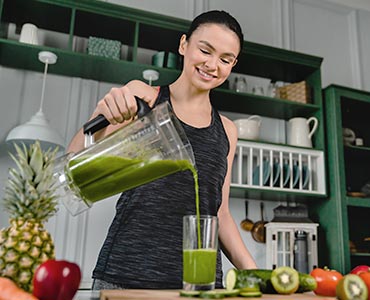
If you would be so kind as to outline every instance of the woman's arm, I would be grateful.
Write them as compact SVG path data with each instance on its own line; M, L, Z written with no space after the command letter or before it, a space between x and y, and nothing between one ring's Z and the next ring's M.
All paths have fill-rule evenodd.
M90 120L101 114L110 122L110 125L94 134L95 140L98 140L124 126L135 118L137 110L136 101L134 95L142 99L152 107L157 97L159 89L156 87L152 87L141 81L137 80L134 80L119 88L112 88L98 103L93 113L90 118ZM66 152L78 152L84 148L84 138L83 129L80 129L71 141Z
M228 137L230 146L228 157L228 168L223 187L222 196L223 197L221 206L218 213L219 225L219 237L223 251L228 258L234 265L237 269L250 269L257 268L256 264L254 260L245 245L241 237L237 227L229 209L229 197L231 177L232 161L233 163L237 140L237 130L233 122L225 117L222 116L222 121Z

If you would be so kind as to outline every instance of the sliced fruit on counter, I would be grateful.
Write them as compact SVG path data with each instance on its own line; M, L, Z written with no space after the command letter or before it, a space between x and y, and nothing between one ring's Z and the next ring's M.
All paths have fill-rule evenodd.
M219 291L226 297L235 297L237 296L242 292L238 289L236 289L230 290L223 289Z
M239 295L241 290L237 289L230 290L222 289L214 289L216 290L204 291L184 290L180 290L180 296L185 297L197 297L204 298L217 299L221 299L225 297L235 297Z
M222 299L226 296L225 295L222 291L214 290L210 290L208 291L204 291L200 293L199 297L203 298L214 299Z
M317 288L313 290L316 295L323 296L335 297L336 295L336 287L340 279L344 276L339 272L335 270L330 270L329 268L326 267L322 268L315 268L315 269L311 271L310 275L314 277L317 283Z
M200 295L200 291L188 290L180 290L180 293L179 291L180 296L185 297L198 297Z
M242 292L241 291L240 296L245 297L261 297L262 295L263 294L259 291L254 291L256 292Z
M366 286L364 282L358 275L353 274L349 274L344 276L344 277L340 279L336 287L336 297L340 300L367 300L368 298L368 291Z
M290 267L286 266L284 267L279 267L273 270L272 273L271 278L271 282L275 290L280 294L292 294L294 293L298 290L299 286L299 275L297 271Z
M259 286L261 292L265 294L276 294L277 292L274 288L271 282L272 270L262 269L239 270L235 269L230 269L227 273L225 279L226 289L230 290L236 288L242 291L248 291L250 288L251 282L257 282ZM298 273L299 277L299 287L297 292L309 292L314 290L317 286L315 279L311 275L303 273Z

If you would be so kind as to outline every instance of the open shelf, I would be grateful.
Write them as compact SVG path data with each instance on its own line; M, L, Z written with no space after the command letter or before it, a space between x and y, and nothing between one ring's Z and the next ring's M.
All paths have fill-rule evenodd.
M347 205L354 206L370 208L370 197L363 198L355 197L351 197L347 196L346 199Z
M304 104L292 101L269 97L256 95L247 93L238 93L231 90L221 89L217 89L213 91L215 98L212 103L220 110L235 112L248 111L252 114L257 114L269 117L282 119L286 119L286 120L295 116L309 117L320 111L320 106L316 104ZM266 109L267 106L270 109Z
M42 46L38 46L25 44L15 41L0 39L0 64L7 67L31 70L42 72L43 68L43 64L38 61L38 53L45 50L54 52L58 57L58 63L49 67L49 72L61 75L84 78L113 83L123 84L133 79L143 79L141 72L149 68L156 70L160 73L160 77L156 84L160 85L169 83L179 76L179 71L165 68L160 68L149 65L135 63L123 60L117 60L96 56L60 49Z

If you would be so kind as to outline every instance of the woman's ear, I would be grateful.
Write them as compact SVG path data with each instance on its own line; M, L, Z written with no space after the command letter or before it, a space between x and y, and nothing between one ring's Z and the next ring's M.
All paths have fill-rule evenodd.
M183 34L180 39L180 41L178 51L180 55L184 55L185 48L187 43L187 39L185 34Z
M231 67L233 67L237 64L238 60L239 59L235 59L233 63L233 66Z

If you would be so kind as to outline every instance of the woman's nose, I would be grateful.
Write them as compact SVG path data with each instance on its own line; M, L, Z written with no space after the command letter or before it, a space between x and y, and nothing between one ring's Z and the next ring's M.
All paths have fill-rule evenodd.
M205 66L209 69L214 70L212 69L216 69L217 65L217 58L212 56L213 57L208 57L208 58L205 63Z

